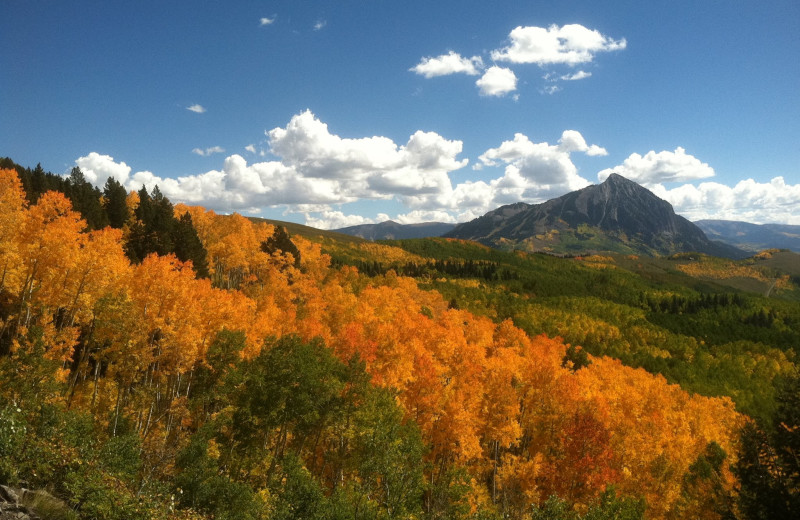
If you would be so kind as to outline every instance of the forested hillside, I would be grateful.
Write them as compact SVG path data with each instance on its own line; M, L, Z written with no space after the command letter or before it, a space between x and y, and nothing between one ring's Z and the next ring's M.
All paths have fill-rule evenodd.
M66 185L34 196L16 170L0 170L0 484L47 490L62 501L61 518L269 519L308 518L790 518L800 499L797 456L800 439L796 358L800 326L798 277L781 267L779 250L741 263L698 256L558 258L496 251L463 240L425 239L376 244L324 235L303 237L265 222L171 203L156 189L124 196L125 217L112 222L112 192L94 194L105 218L92 225L66 189L79 183L78 170Z

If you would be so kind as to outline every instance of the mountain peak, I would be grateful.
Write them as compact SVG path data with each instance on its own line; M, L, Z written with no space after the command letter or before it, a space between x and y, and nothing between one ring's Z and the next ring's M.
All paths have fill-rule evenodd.
M711 242L699 228L675 213L671 205L637 183L613 172L602 184L587 187L537 205L516 204L499 208L474 221L459 225L445 236L475 240L491 246L510 244L530 250L555 247L566 252L578 253L593 250L662 254L689 251L701 252L719 256L740 256L741 251L724 249L718 244Z
M623 176L613 172L609 174L609 175L604 182L605 183L616 183L625 181L626 182L633 182L624 177Z

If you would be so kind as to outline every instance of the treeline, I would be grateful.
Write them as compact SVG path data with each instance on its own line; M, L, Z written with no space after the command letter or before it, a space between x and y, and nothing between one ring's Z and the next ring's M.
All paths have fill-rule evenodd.
M408 262L402 263L396 262L388 263L377 260L358 260L354 261L338 260L334 257L332 265L339 267L347 264L357 268L359 272L371 277L385 275L391 270L401 276L420 278L428 276L445 275L460 278L476 278L489 281L507 281L520 279L518 273L502 267L497 262L468 260L433 260L421 263L417 262Z
M102 190L88 182L79 167L72 168L69 176L65 177L44 171L40 164L32 169L20 166L8 158L1 158L0 168L14 169L17 173L29 204L35 204L43 194L52 191L64 194L70 202L73 209L78 212L89 230L98 230L108 226L125 231L125 252L130 260L138 263L151 253L162 255L175 254L180 261L191 261L198 277L208 277L209 273L205 249L198 236L188 212L176 217L173 205L155 185L150 193L144 186L135 194L131 194L113 177L108 178Z
M696 296L692 297L681 296L676 294L668 295L656 295L649 293L640 295L641 305L651 311L674 314L695 313L702 309L717 309L732 306L741 307L745 306L745 299L738 293L731 294L727 293L702 293Z

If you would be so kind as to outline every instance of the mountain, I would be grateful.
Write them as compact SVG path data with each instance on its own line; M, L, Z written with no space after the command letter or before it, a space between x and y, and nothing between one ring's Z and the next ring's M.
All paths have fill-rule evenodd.
M347 227L333 230L337 232L363 238L369 240L423 238L440 236L452 230L456 226L453 224L433 222L403 225L393 221L389 220L378 224L367 224Z
M718 220L702 220L694 223L699 227L711 238L727 243L748 251L759 251L765 249L789 249L796 252L800 252L800 226L796 225L766 224L761 225L738 221Z
M689 251L734 258L746 257L747 253L730 245L709 240L700 228L675 213L671 205L640 185L617 174L611 174L602 184L593 185L537 205L518 203L501 207L473 221L461 224L443 236L473 240L494 247L558 253L614 252L632 254L664 255Z

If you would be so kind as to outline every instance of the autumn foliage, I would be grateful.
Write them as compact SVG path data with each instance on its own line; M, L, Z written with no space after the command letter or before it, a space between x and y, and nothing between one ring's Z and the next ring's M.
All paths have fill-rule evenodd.
M687 492L687 474L710 445L719 446L728 458L719 470L717 494L733 495L737 484L728 467L737 460L736 434L745 422L728 399L691 395L663 378L600 356L581 369L566 360L568 346L558 338L530 337L507 320L498 323L451 307L439 293L420 289L414 280L393 274L367 278L352 267L333 268L317 244L293 236L301 261L286 251L267 252L261 245L275 233L275 227L236 215L223 216L197 207L176 206L177 216L188 212L208 255L209 279L197 279L191 266L171 255L152 255L133 265L124 254L126 228L89 231L64 196L50 191L29 207L14 170L0 170L0 356L13 360L20 369L58 382L48 390L10 379L0 380L0 400L24 406L34 392L49 392L46 400L89 414L111 438L133 431L142 451L141 477L164 482L186 473L175 462L179 450L195 445L197 432L225 416L225 407L192 405L200 375L220 370L217 355L208 351L222 332L240 333L244 343L227 364L260 359L277 338L296 337L305 342L321 341L341 363L361 362L373 386L390 390L406 424L417 424L425 449L423 510L433 517L435 490L453 483L455 471L462 471L464 512L500 511L512 518L526 518L533 504L542 505L554 494L578 511L585 511L612 485L619 495L644 498L649 518L670 518L684 511L699 510L713 498L709 493ZM309 474L336 487L335 463L322 464L321 446L332 446L346 434L321 427L299 444L301 425L263 421L265 447L298 444L299 466L282 465L285 474ZM272 460L265 460L261 472L227 473L229 480L246 482L257 492L268 480ZM225 448L213 440L203 445L204 460L218 461ZM216 439L231 438L231 425L219 427ZM33 367L32 352L50 364ZM351 387L344 381L330 400ZM271 498L261 494L268 511ZM368 441L355 435L351 443Z

